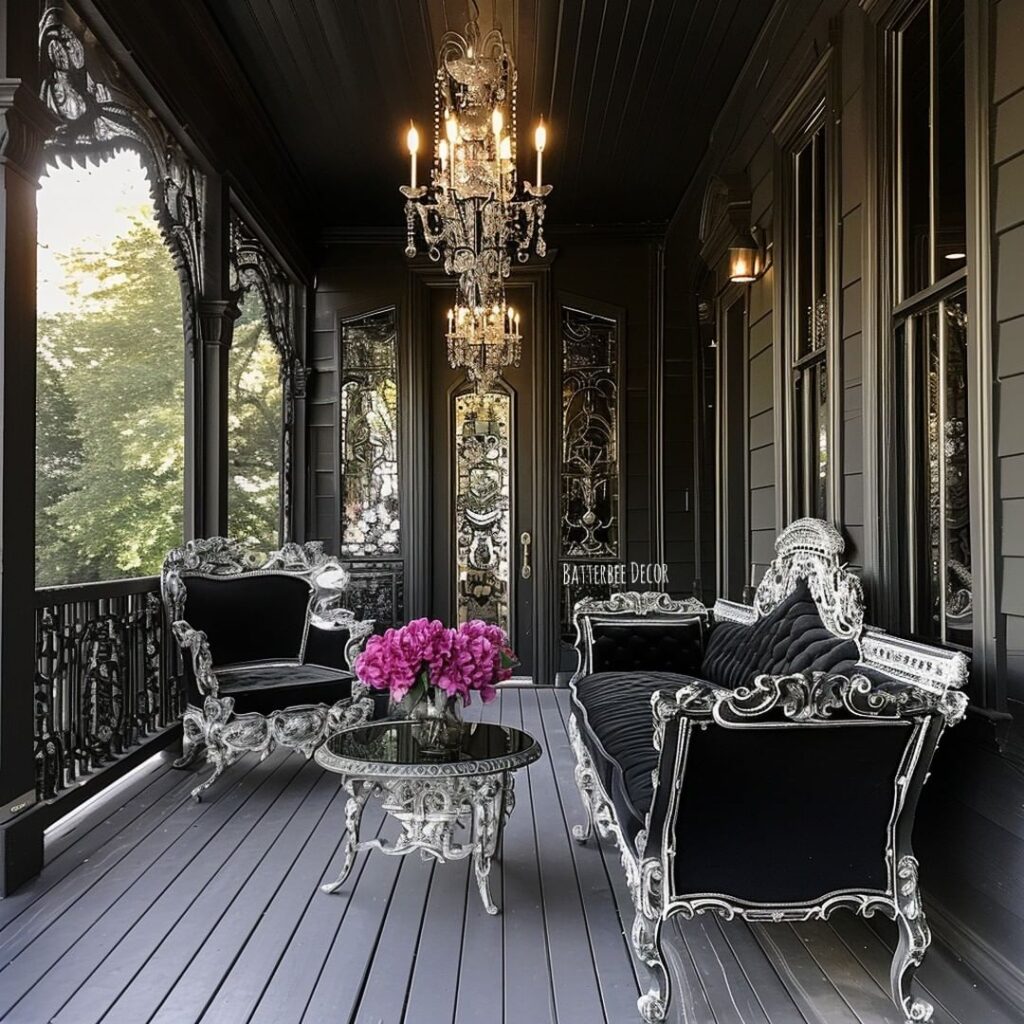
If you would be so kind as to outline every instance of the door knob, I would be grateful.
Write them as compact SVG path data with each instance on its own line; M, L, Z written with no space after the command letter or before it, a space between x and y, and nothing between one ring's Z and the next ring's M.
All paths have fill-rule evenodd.
M522 579L527 580L531 578L532 574L532 568L530 564L530 547L532 540L530 532L525 531L520 535L520 540L522 547L522 556L521 575Z

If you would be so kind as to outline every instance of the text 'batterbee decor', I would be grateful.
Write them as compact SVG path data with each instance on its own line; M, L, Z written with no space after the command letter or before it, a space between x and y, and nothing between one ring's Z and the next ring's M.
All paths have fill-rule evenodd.
M406 198L407 256L416 256L418 234L422 235L429 256L458 278L456 306L449 311L447 337L449 361L453 367L464 366L479 390L490 390L505 365L518 365L521 350L520 317L506 302L504 282L510 274L513 258L524 263L532 251L542 258L547 252L543 234L544 200L552 186L542 184L546 129L542 120L535 129L536 184L525 181L518 188L516 163L517 123L516 103L517 73L509 46L497 24L482 39L475 6L464 36L450 30L442 37L435 80L434 145L428 184L417 184L419 133L412 123L406 136L410 159L410 182L399 190Z

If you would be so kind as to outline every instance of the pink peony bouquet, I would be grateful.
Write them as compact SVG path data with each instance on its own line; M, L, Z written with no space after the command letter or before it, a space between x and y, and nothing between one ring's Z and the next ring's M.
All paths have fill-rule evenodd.
M467 621L456 628L446 628L441 621L423 618L412 621L398 629L390 628L384 634L371 636L355 665L357 676L366 684L377 689L388 690L393 701L399 702L411 694L410 704L426 695L432 686L441 691L449 698L460 698L463 705L470 703L472 691L479 691L482 700L489 703L496 695L496 684L511 677L511 669L517 660L501 627L478 620Z

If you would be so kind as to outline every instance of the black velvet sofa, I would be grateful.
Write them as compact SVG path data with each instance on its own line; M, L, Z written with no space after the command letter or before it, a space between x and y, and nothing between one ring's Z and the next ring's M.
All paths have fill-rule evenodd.
M368 719L376 707L352 671L353 660L373 628L373 621L359 620L340 604L349 576L335 559L324 554L320 543L289 544L265 559L224 537L191 541L167 554L160 581L165 608L182 651L187 704L183 717L183 753L176 766L189 766L203 750L215 771L191 792L196 799L242 754L255 751L265 758L279 743L300 750L308 759L329 730Z
M930 942L910 839L917 800L942 731L963 718L968 662L963 654L906 641L864 628L862 586L838 561L845 543L828 523L806 519L793 523L776 541L777 556L761 582L752 607L719 599L712 612L698 601L674 601L664 594L617 593L608 601L583 600L575 607L579 667L571 682L570 734L587 822L573 831L584 842L594 829L617 842L636 910L632 936L635 953L654 973L654 986L637 1002L643 1021L665 1020L671 987L662 950L663 924L673 915L716 914L762 921L823 919L842 906L869 917L878 910L899 923L899 941L891 969L892 996L907 1021L929 1021L933 1008L909 992L911 979Z

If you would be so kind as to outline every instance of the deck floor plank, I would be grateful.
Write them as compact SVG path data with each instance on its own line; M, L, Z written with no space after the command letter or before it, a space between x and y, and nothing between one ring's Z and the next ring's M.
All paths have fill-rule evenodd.
M767 925L755 924L750 927L752 932L790 991L805 1017L814 1024L866 1024L847 1003L840 991L830 980L820 965L809 952L791 925L784 922ZM886 1019L870 1024L890 1024Z
M317 889L341 868L345 797L336 777L286 751L241 761L197 806L187 793L204 772L173 772L167 755L49 837L44 874L0 904L0 1020L5 1024L476 1024L635 1024L635 999L649 980L630 952L633 907L616 850L608 841L572 842L569 826L583 821L567 733L567 691L502 686L495 703L467 708L467 720L504 721L532 732L546 750L543 759L517 775L517 804L492 873L492 890L503 914L493 918L483 911L469 860L446 864L363 853L341 892L328 896ZM668 925L667 955L674 982L672 1021L705 1024L889 1024L899 1019L887 995L891 927L837 913L828 923L751 925L708 917ZM935 1024L1015 1024L1019 1016L984 989L954 954L936 941L920 974L922 994L936 1004ZM398 828L372 799L364 814L363 834L396 839Z
M532 800L544 905L545 928L550 952L556 1020L586 1024L602 1021L605 1015L597 978L596 965L587 927L581 892L571 845L566 842L567 827L553 772L553 763L546 743L536 691L520 691L523 728L545 747L545 755L529 768L526 781L529 785Z
M758 1003L771 1023L788 1022L795 1024L807 1024L807 1019L800 1011L791 994L752 933L749 924L741 919L723 921L716 917L708 918L708 933L712 934L717 931L721 940L713 939L716 948L725 947L732 953L743 975L751 987Z
M722 939L721 933L707 917L702 915L688 922L678 917L675 922L678 934L686 946L709 1003L713 1006L718 1024L770 1024L768 1019L732 950Z
M322 968L301 1019L306 1024L319 1024L324 1021L340 1024L353 1019L370 965L375 955L383 925L389 909L403 858L377 855L373 851L360 853L358 857L366 861L362 872L356 881L351 875L345 887L353 886L347 910L325 957L322 950L315 953L322 961ZM392 842L398 838L399 830L397 823L389 819L385 822L380 834L383 840Z
M339 931L343 927L353 891L359 884L368 859L362 856L356 861L345 887L333 894L323 894L317 889L308 905L296 930L290 937L284 953L270 977L250 1020L250 1024L299 1024L317 983L320 969ZM345 834L343 817L335 823L338 843L332 860L319 876L304 881L316 886L336 878L344 862L344 852L341 842ZM385 820L383 812L374 801L364 810L362 832L366 838L379 837Z
M484 914L471 868L471 859L466 859L442 866L434 872L403 1017L402 1024L452 1024L460 1010L464 1020L480 1019L480 1014L490 1012L492 1016L503 1003L503 942L501 921ZM503 692L500 687L496 699L487 705L473 704L465 711L466 720L497 724L501 719ZM492 895L501 895L501 850L491 869ZM494 1024L502 1024L499 1010Z
M504 837L501 908L504 931L504 1011L506 1023L521 1020L537 1024L556 1021L549 945L544 914L544 893L542 889L533 801L528 774L520 772L515 783L516 806L506 825ZM503 722L522 729L522 708L519 690L507 690L503 696Z
M6 963L0 974L0 1014L7 1013L64 954L83 941L94 924L105 922L113 905L119 904L140 915L148 908L151 885L171 882L244 804L253 790L237 784L216 803L184 805L168 817L160 828L155 828L125 856L98 879L93 879L92 865L86 865L81 873L93 883L78 897L67 891L78 873L70 875L56 887L61 891L55 915L47 914L47 900L38 901L27 915L28 921L14 921L0 951ZM136 911L134 905L136 898L142 902Z
M466 882L464 903L463 930L459 959L454 1024L470 1024L483 1018L499 1024L504 1021L505 995L505 952L504 921L487 914L482 906L471 867L466 864ZM500 687L496 701L475 711L481 721L496 723L510 719L512 703L519 698L506 689ZM500 856L491 866L491 889L493 898L504 901L503 872L506 850L503 842ZM407 1013L414 1013L427 1024L434 1024L429 1015L430 1002L413 989ZM443 1003L440 1020L445 1020Z
M620 918L601 854L592 841L584 845L573 840L569 844L573 856L586 919L586 923L606 1018L610 1022L629 1019L635 1012L639 990L635 973L630 963L632 955L627 930L631 923ZM538 690L538 697L542 714L543 738L560 797L564 827L569 835L573 826L585 821L582 803L573 778L575 760L558 706L558 690Z
M158 948L193 902L207 903L210 882L229 865L232 873L244 869L246 839L249 851L267 848L266 823L281 815L281 808L299 797L292 765L283 765L261 784L255 798L248 799L193 855L184 842L180 871L174 875L174 865L162 857L155 870L145 872L138 884L116 902L44 976L24 1004L42 1020L63 1024L87 1024L99 1020Z
M163 794L146 813L122 829L72 872L65 875L45 893L45 899L35 899L18 915L0 929L0 965L5 964L47 927L54 918L73 912L76 904L93 901L105 889L111 889L117 878L131 880L160 854L161 845L166 846L182 820L196 821L213 806L212 802L197 804L189 799L189 791L196 783L193 775L182 773L180 785ZM270 772L271 766L239 765L239 773L225 784L231 789L222 796L237 796L247 791L243 781L250 771ZM17 900L19 892L10 897Z
M258 926L270 903L291 872L311 833L326 813L337 792L336 779L326 777L318 766L293 755L290 760L300 764L301 768L291 789L298 791L298 800L285 803L287 792L279 802L284 805L273 827L274 833L262 842L251 842L259 856L254 866L240 882L234 897L218 919L216 912L210 913L209 919L213 926L150 1020L155 1024L176 1024L200 1020L222 986L241 952Z
M94 804L92 812L84 810L77 827L60 834L48 833L46 837L44 869L40 874L0 901L0 929L4 928L34 903L48 893L71 872L88 862L140 817L145 816L148 827L152 827L152 812L155 805L173 791L178 791L163 803L170 811L185 802L193 782L186 783L192 776L170 769L162 772L157 765L153 773L125 784L125 791L118 791L117 798L104 808Z
M707 999L688 952L683 944L673 944L666 950L676 1015L680 1021L700 1021L704 1024L718 1024L713 1010ZM604 859L606 872L616 900L619 916L628 937L634 918L634 907L621 865L619 853L611 840L598 839L595 832L586 845L597 844ZM639 965L635 957L631 955L630 960L636 972L637 983L641 992L647 992L651 980L647 968ZM564 728L568 734L569 701L567 692L558 702Z

